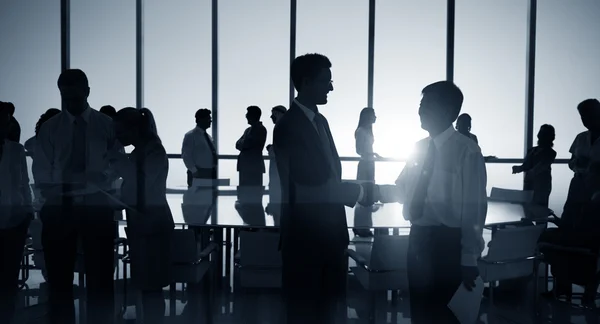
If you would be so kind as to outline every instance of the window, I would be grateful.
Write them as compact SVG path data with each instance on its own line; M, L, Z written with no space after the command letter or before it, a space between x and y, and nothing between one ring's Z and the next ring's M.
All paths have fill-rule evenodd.
M510 1L494 2L471 0L464 0L456 2L455 70L455 82L462 90L465 96L462 112L472 116L472 132L477 135L484 155L492 155L509 158L518 158L524 156L524 116L526 100L526 64L528 20L527 1Z
M374 127L375 142L374 148L377 153L387 157L408 158L415 142L428 135L421 129L418 112L422 89L427 85L446 78L446 32L447 0L408 1L382 0L376 2L374 70L374 106L378 119ZM358 113L354 115L353 126L358 122Z
M537 28L536 68L535 83L535 106L534 121L536 134L542 124L552 124L556 130L555 148L558 158L570 158L569 149L576 135L585 130L582 124L576 108L579 103L585 99L600 97L599 91L600 87L600 65L598 61L600 54L600 21L596 18L600 8L600 1L574 1L546 0L538 1Z
M83 70L88 76L90 87L89 103L93 108L98 109L104 105L113 105L117 110L125 107L135 107L136 86L135 75L136 62L135 57L135 1L109 0L97 1L71 0L71 68L77 68Z
M270 118L271 108L277 105L289 105L289 54L290 6L289 1L275 0L259 0L255 1L235 0L227 0L219 2L219 150L220 154L239 154L234 145L248 126L245 116L247 107L253 105L259 106L262 111L261 119L267 130L267 144L271 143L273 126ZM231 179L232 185L237 183L238 176L235 168L220 167L218 177ZM265 149L264 155L268 155Z
M319 53L327 56L332 61L332 75L334 91L329 94L329 103L325 106L321 107L320 111L327 117L338 152L340 156L355 156L354 132L359 120L359 113L367 104L368 26L368 1L358 0L302 0L297 3L297 38L296 57L308 53Z
M159 134L168 153L180 154L184 134L195 127L195 112L202 107L211 110L212 95L211 40L211 0L179 0L176 4L160 0L147 0L144 4L144 106L152 110L157 121ZM185 174L185 169L172 171Z
M15 104L15 118L19 121L21 128L21 144L34 135L35 125L41 115L49 108L60 108L61 104L59 92L57 86L57 80L61 71L60 50L60 0L35 0L33 1L7 1L2 3L0 11L0 39L2 43L2 49L0 55L3 76L0 80L0 101L7 101Z

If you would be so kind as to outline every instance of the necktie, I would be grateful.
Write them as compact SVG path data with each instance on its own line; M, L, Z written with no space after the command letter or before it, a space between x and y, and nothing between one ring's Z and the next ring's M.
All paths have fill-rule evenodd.
M332 142L328 133L327 130L325 117L321 114L317 112L314 118L315 123L317 127L317 131L320 139L321 145L331 168L336 173L333 162Z
M212 154L213 167L217 165L218 161L218 158L216 154L216 150L214 146L214 144L207 133L205 132L204 131L204 136L206 141L208 144Z
M86 141L86 130L87 126L85 120L80 116L78 116L73 124L73 129L72 148L70 161L69 166L69 172L73 177L72 181L82 181L84 178L86 167L87 146Z
M427 196L427 191L431 178L433 171L433 167L435 158L436 150L435 146L432 140L429 143L427 152L422 166L422 170L416 186L411 204L410 210L411 220L415 220L421 218L423 215L425 203L425 200Z

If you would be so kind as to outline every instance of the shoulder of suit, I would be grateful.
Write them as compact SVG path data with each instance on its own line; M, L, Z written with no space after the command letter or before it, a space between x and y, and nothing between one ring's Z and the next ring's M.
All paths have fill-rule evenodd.
M102 122L113 125L113 119L107 115L96 110L91 108L88 109L91 109L90 114L92 116L93 116Z
M190 130L187 132L186 132L184 136L187 137L188 137L194 134L196 130L196 128L195 128L191 130Z
M12 151L17 151L24 150L24 146L21 144L17 142L6 140L4 144L4 146L8 149Z

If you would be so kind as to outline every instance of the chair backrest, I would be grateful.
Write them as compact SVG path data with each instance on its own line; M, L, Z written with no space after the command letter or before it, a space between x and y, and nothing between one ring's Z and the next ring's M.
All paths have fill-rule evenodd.
M485 259L489 261L507 261L523 259L534 255L536 251L538 239L547 226L545 225L537 225L535 226L525 226L500 229L494 234L490 243L488 253Z
M406 235L401 236L381 235L376 235L373 240L369 263L370 267L375 270L407 270L408 241L408 236Z
M259 231L242 231L240 234L240 263L244 268L249 266L254 267L277 267L282 265L281 254L279 250L279 233Z
M172 259L174 263L193 263L197 261L201 250L200 246L200 242L197 238L196 231L189 229L175 229L173 234L172 241Z
M527 204L532 202L533 198L533 191L525 191L521 190L507 189L492 187L491 193L489 198L492 200L513 203Z

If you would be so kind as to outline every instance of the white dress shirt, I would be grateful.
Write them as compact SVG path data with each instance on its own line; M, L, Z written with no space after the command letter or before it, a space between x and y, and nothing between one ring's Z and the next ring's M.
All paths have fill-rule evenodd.
M36 141L35 157L32 168L36 185L46 187L64 184L63 172L70 162L73 138L73 126L76 118L67 111L63 111L43 124L39 131ZM101 179L103 174L106 178L102 181L89 180L84 184L84 189L76 190L69 194L78 195L97 193L102 190L111 190L111 180L108 156L109 150L117 149L113 121L110 117L89 107L80 115L86 123L86 174L93 178Z
M20 224L27 217L33 215L32 199L29 181L26 158L24 149L22 145L18 143L6 140L2 148L2 153L0 161L0 229L5 229L14 227Z
M311 123L315 129L315 130L318 134L318 127L315 121L315 112L307 107L301 103L296 99L294 99L294 103L302 110ZM364 196L364 190L362 186L360 186L360 192L357 201L359 201L363 200Z
M442 225L454 228L462 228L462 253L461 264L467 266L476 266L484 247L484 242L482 234L487 212L487 200L486 185L487 179L485 163L479 146L469 138L462 135L451 127L433 139L433 143L437 151L435 157L432 175L428 187L423 216L417 219L411 219L410 206L422 169L422 165L430 138L425 139L418 142L415 157L409 160L396 181L396 185L379 186L382 202L398 202L403 204L403 214L405 219L410 220L412 225L427 226L437 226Z
M197 168L210 169L216 167L214 164L213 152L205 137L206 131L200 127L196 127L185 134L182 146L182 158L187 169L193 173L194 173L199 169ZM210 141L212 141L212 137L207 134Z

